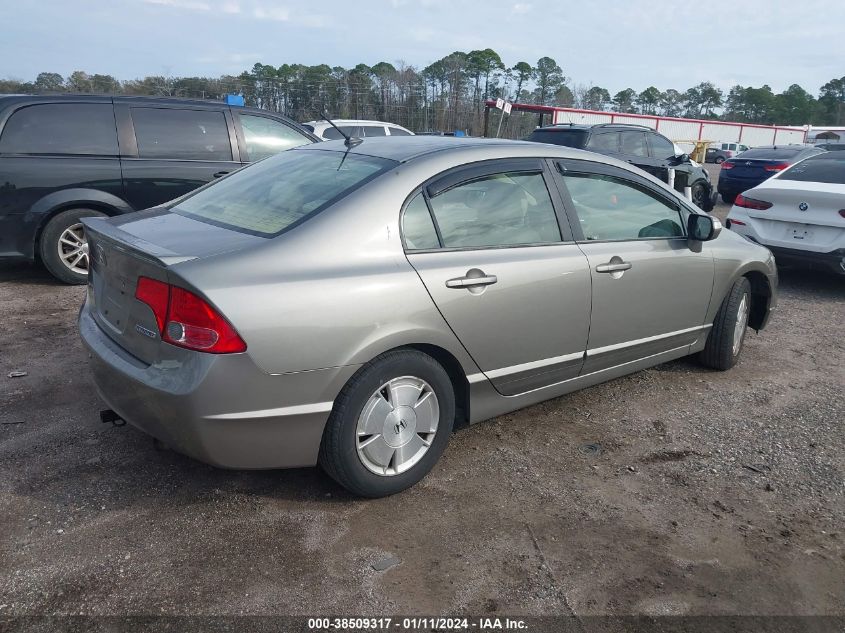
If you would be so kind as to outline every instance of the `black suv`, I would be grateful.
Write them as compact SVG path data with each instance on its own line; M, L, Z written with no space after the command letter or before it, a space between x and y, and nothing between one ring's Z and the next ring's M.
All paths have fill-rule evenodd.
M674 143L664 136L645 126L612 123L595 125L561 124L537 128L523 140L561 145L608 155L633 164L668 184L670 168L675 170L674 188L682 194L687 186L691 187L692 201L705 211L711 211L715 203L715 196L709 175L703 167L692 162L687 155L676 155Z
M215 102L156 98L64 95L60 96L0 96L0 258L39 259L55 277L67 283L86 283L88 263L87 245L80 220L85 217L122 214L158 205L184 194L247 163L295 146L320 140L298 124L282 116L263 111Z

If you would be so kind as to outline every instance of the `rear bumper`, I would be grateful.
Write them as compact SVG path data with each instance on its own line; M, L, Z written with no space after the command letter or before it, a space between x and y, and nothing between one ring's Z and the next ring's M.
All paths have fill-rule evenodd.
M322 434L336 395L358 367L353 366L277 375L266 374L257 367L248 354L216 355L196 353L183 363L164 362L159 365L146 365L126 352L106 335L83 306L78 320L82 339L90 354L90 364L97 389L104 402L126 421L178 451L204 462L223 468L256 469L313 466L316 462Z
M772 246L766 246L771 250L775 257L777 262L786 262L795 263L817 267L822 267L830 271L841 275L845 275L845 249L838 249L834 251L823 253Z

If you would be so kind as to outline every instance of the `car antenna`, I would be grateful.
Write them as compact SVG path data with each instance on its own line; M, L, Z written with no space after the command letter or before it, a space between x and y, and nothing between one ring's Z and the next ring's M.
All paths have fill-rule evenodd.
M340 129L328 116L324 111L322 114L322 118L330 124L334 128L344 137L345 141L344 143L346 147L350 149L362 143L363 141L362 139L355 137L351 137Z

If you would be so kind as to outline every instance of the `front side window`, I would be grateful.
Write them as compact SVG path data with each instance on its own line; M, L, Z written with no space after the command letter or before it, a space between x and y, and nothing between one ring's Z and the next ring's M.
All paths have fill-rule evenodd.
M541 173L512 172L490 175L462 183L446 190L431 198L432 210L439 228L444 247L461 248L483 247L560 242L561 236L550 196Z
M361 135L360 127L356 126L338 126L340 131L329 125L322 133L322 137L326 140L337 140L344 139L342 132L350 137L360 137Z
M646 142L645 134L641 132L623 132L621 135L621 153L628 155L647 157L648 153Z
M0 153L35 154L99 155L115 156L119 154L115 121L112 104L55 103L29 106L16 111L7 121L0 139Z
M185 160L232 161L231 145L225 117L222 111L215 111L132 107L131 114L140 158L151 158Z
M234 230L265 237L272 237L297 224L348 195L354 189L396 165L395 161L343 152L294 150L282 153L263 161L249 166L182 200L171 209L175 213Z
M596 174L567 174L563 178L577 214L585 240L628 240L656 238L682 237L684 232L679 209L644 188L614 177Z
M652 149L652 154L654 158L665 160L675 156L675 148L672 142L660 135L655 134L650 136Z
M285 124L270 118L238 113L241 122L249 161L259 160L293 147L309 143L312 141L296 130Z
M406 246L409 250L434 249L440 246L436 231L427 205L423 196L420 192L407 205L404 212L402 222L402 230Z

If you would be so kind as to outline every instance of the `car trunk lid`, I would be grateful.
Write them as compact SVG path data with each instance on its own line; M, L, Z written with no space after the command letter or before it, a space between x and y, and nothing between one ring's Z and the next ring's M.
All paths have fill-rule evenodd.
M91 263L88 286L88 300L93 318L108 336L128 352L145 363L152 364L161 360L173 349L162 341L155 315L149 306L134 297L139 277L147 277L167 283L176 283L171 267L183 262L250 247L265 243L267 239L232 231L158 209L113 219L84 219Z

